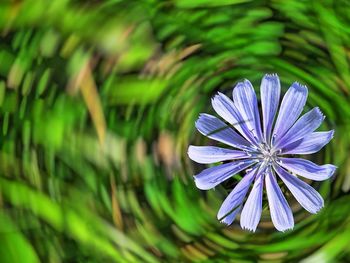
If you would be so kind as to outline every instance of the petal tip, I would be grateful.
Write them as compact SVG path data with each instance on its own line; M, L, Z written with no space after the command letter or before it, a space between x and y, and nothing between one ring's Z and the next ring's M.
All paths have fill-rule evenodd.
M324 206L324 201L322 197L320 195L318 199L319 203L314 205L314 207L307 209L305 208L306 210L312 214L316 214L320 212L323 208Z
M248 85L248 86L252 87L252 84L251 83L248 79L244 79L243 82L244 85Z
M204 122L205 117L206 118L211 118L212 120L211 116L212 117L211 115L204 113L200 113L197 120L195 122L195 128L196 126L197 130L200 130L201 123Z
M211 187L204 183L195 175L196 176L193 176L194 181L197 188L201 190L210 190L211 188Z
M244 80L242 81L244 82L238 82L234 88L233 91L237 89L241 88L245 86L244 83L246 79Z
M330 165L330 171L329 175L330 173L329 178L333 176L335 172L338 167L334 165Z
M324 207L324 203L322 203L322 207L321 205L316 211L315 214L319 213L323 208Z
M218 91L216 95L215 94L214 98L222 98L227 96L223 93L219 91Z
M252 227L244 225L241 224L241 228L244 230L251 232L255 233L254 232L256 231L256 227Z
M219 212L217 216L217 217L220 222L221 223L226 225L227 226L231 225L235 220L236 216L236 211L234 211L230 213L226 215L225 214L223 218L221 217L223 216L219 217Z
M227 215L227 210L226 210L221 207L218 212L217 215L217 219L220 221L224 220L226 218L225 215Z
M325 117L325 116L319 107L315 107L315 109L318 115L320 115L323 119L324 121Z
M306 91L307 93L308 89L307 86L299 83L300 82L294 82L292 85L292 87L300 91Z
M269 74L265 74L263 78L263 79L270 80L275 80L279 79L279 77L277 73L269 73L271 74L267 73Z
M215 110L215 107L217 107L225 101L226 97L226 95L220 92L218 92L211 98L211 102Z
M224 219L219 222L227 226L229 226L233 223L231 222L227 222L225 217Z
M198 119L196 120L195 124L199 123L197 122L199 121L205 117L205 113L199 113Z
M193 145L190 145L187 150L187 154L190 159L193 160L193 157L192 159L193 155L193 151L194 147Z
M283 232L283 233L288 231L293 230L294 226L294 223L290 225L283 225L285 226L279 225L276 226L275 224L275 227L278 231Z
M293 230L294 226L295 225L292 226L287 228L283 230L280 231L282 232L287 232Z

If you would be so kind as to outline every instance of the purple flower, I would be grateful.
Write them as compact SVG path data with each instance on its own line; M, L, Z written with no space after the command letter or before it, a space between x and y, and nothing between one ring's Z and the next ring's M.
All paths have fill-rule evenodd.
M262 119L261 125L257 99L254 89L248 80L238 83L233 90L233 101L222 93L218 93L212 100L212 105L217 114L224 119L226 123L214 116L202 113L196 123L196 128L205 136L234 148L230 149L211 146L189 146L188 153L189 157L196 162L206 164L226 161L225 163L206 169L194 176L196 186L200 189L207 190L212 188L239 172L246 169L247 172L228 196L221 206L217 215L218 219L229 226L234 220L237 213L241 212L240 226L244 229L255 231L261 218L263 188L265 183L268 202L272 221L277 230L282 231L294 228L294 221L292 211L278 184L278 180L282 181L300 204L311 213L317 213L324 205L323 199L315 189L300 179L296 175L309 179L320 181L330 178L334 174L336 166L330 164L318 165L305 159L289 157L290 155L301 154L311 154L317 152L332 139L334 131L314 132L324 120L324 116L317 106L300 117L306 102L308 93L307 87L295 82L288 90L282 100L277 117L275 119L280 99L280 82L277 74L264 76L260 86ZM252 183L253 185L245 202L244 201Z

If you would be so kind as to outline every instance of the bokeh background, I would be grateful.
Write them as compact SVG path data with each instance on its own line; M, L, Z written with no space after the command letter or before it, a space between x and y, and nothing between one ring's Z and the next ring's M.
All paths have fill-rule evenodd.
M2 0L0 7L0 262L297 262L350 262L350 156L350 2L345 0L304 1L194 0L136 0ZM216 211L236 181L230 181L210 191L201 191L195 187L191 176L205 167L189 160L186 153L189 144L203 145L212 143L195 131L194 123L200 112L212 112L209 99L219 90L228 94L236 82L245 78L250 79L258 93L261 79L265 73L279 73L284 93L292 82L298 81L310 88L307 109L318 105L327 117L320 130L336 129L335 138L319 153L308 158L318 163L333 163L340 167L333 179L325 182L308 182L324 196L326 206L318 215L311 215L302 209L286 191L287 198L293 209L296 223L294 230L279 234L273 227L266 204L257 233L242 231L237 220L228 228L216 220Z

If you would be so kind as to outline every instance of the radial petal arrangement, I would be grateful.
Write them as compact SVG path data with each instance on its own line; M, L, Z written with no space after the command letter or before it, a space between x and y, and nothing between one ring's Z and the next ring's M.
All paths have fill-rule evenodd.
M324 120L324 116L318 107L314 108L300 117L305 105L308 94L307 87L296 82L288 89L279 107L281 90L279 78L276 74L266 74L262 80L260 90L262 121L260 117L257 97L252 85L248 80L238 83L232 93L233 100L219 92L212 100L212 105L215 111L223 120L208 114L201 114L196 123L196 127L200 133L216 141L233 148L225 148L214 146L189 146L188 155L195 162L205 164L226 162L206 169L193 177L198 188L204 190L209 190L241 171L247 171L228 196L219 209L217 217L223 223L230 225L240 211L240 224L242 228L252 231L256 231L262 212L264 189L266 193L272 222L277 230L285 231L294 227L294 221L292 211L278 183L282 182L304 209L311 213L317 213L324 205L323 199L317 191L298 177L319 181L329 179L334 173L337 167L331 164L318 165L308 160L294 157L295 154L311 154L317 152L333 138L334 131L319 132L315 131Z

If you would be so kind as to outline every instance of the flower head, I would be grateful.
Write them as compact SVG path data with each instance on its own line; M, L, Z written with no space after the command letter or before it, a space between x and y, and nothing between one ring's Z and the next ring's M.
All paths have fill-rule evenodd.
M272 221L277 230L284 231L293 228L294 222L292 211L277 182L281 180L299 203L303 207L311 213L317 213L324 205L323 199L317 191L296 176L319 181L328 179L334 174L336 166L330 164L318 165L306 159L290 157L290 155L309 154L317 152L332 139L334 131L315 132L325 118L318 107L314 108L300 117L306 102L308 93L307 87L294 82L285 94L279 108L280 94L280 81L276 74L264 76L260 86L262 120L261 124L258 103L254 89L248 80L238 83L233 90L233 101L222 93L218 93L212 100L212 105L215 111L224 121L214 116L202 113L196 123L196 127L201 134L236 149L223 148L212 146L189 146L188 152L189 156L193 161L205 164L225 161L225 163L204 170L194 177L196 186L200 189L205 190L211 189L240 171L247 170L247 172L224 201L216 217L228 226L233 222L237 214L241 212L240 224L242 228L255 231L260 220L262 209L263 188L265 187ZM248 196L247 195L252 184L253 185Z

